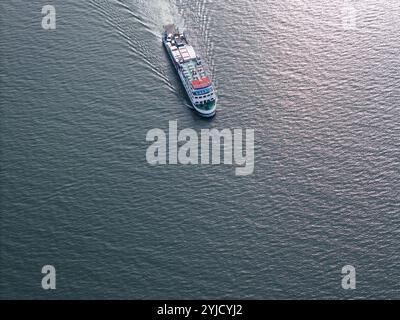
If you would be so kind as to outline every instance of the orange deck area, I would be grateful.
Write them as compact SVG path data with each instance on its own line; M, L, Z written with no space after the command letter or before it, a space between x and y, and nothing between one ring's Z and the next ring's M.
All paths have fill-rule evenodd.
M194 80L190 83L192 83L192 87L195 89L199 89L204 88L211 85L211 82L209 78L207 77L203 77L203 78L196 80Z

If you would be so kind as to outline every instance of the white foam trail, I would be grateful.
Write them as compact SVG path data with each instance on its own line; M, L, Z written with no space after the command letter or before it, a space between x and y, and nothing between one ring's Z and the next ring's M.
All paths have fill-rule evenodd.
M176 24L182 32L185 28L185 22L183 17L179 13L178 7L175 2L175 0L135 0L133 1L140 5L136 6L142 9L141 10L145 11L145 15L149 21L155 28L154 32L161 33L163 30L163 26L170 24Z

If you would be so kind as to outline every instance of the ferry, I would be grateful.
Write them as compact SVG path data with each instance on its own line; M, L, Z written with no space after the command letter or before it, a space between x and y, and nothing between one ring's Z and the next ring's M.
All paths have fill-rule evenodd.
M173 24L164 27L165 31L163 37L163 43L174 66L179 76L187 94L191 102L190 108L194 109L200 116L207 117L212 117L216 114L217 102L217 94L206 66L201 59L196 53L193 47L189 43L185 35L179 32L179 29Z

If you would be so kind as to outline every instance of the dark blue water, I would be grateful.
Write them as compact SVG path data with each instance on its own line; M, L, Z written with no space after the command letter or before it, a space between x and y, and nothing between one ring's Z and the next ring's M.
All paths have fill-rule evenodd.
M152 0L30 1L15 0L1 2L0 55L0 298L256 298L400 298L400 19L400 2L396 0L351 1L356 13L356 26L343 27L343 0L187 1ZM146 132L154 127L167 130L169 120L178 120L179 128L205 129L246 128L255 130L255 171L253 175L238 178L231 166L150 166L146 161ZM180 25L210 66L219 94L218 115L210 121L201 119L186 107L189 103L161 44L162 26L171 22ZM55 265L57 272L57 290L47 292L41 288L41 267L48 264ZM46 4L55 4L57 16L56 30L46 31L41 28L41 7ZM341 286L341 268L348 264L356 267L358 288L346 292Z

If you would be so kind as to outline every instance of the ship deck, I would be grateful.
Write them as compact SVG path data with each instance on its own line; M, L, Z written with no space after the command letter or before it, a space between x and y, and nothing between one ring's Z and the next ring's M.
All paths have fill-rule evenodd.
M199 87L203 85L202 81L206 81L209 82L208 73L205 68L205 67L198 58L194 49L191 45L189 45L186 39L183 35L179 34L178 31L174 25L165 26L165 37L169 36L170 41L168 40L165 45L168 46L171 53L176 62L182 67L184 77L187 78L194 88Z
M181 64L183 69L183 73L189 80L190 81L197 80L206 77L207 75L206 71L205 71L203 66L198 66L195 60L190 60Z

